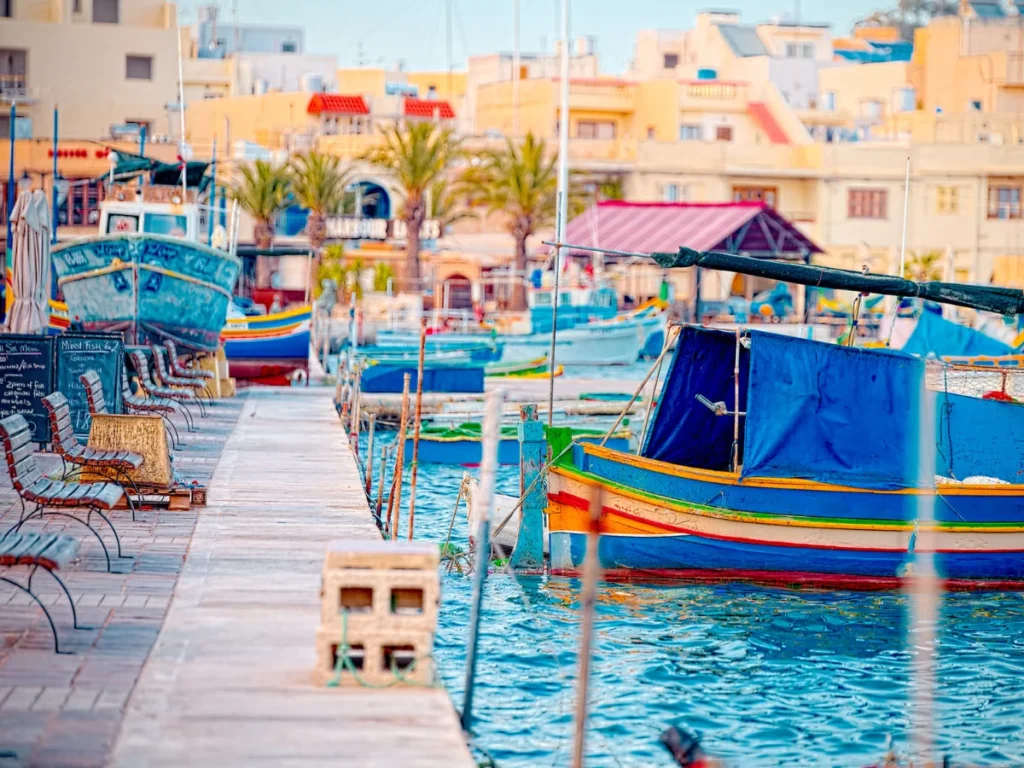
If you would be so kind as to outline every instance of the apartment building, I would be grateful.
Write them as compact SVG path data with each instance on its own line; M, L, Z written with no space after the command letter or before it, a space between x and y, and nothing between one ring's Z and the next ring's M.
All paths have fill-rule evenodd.
M9 132L9 107L16 105L16 136L23 138L51 136L53 108L60 107L62 135L79 139L107 139L118 126L130 124L147 126L150 136L175 133L178 120L177 67L177 6L162 0L21 0L4 6L9 16L0 21L0 136Z

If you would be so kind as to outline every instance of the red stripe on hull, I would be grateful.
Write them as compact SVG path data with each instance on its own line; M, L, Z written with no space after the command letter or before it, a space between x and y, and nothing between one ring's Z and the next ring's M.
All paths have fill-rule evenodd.
M801 587L827 589L846 589L860 591L889 591L914 587L914 579L887 577L876 577L791 571L673 569L648 569L640 570L610 569L602 572L601 578L608 581L676 584L681 582L688 583L717 583L741 582L776 587ZM976 591L1024 591L1024 581L1005 580L978 581L958 579L939 580L944 590L957 592ZM582 572L577 569L551 569L551 575L579 577Z

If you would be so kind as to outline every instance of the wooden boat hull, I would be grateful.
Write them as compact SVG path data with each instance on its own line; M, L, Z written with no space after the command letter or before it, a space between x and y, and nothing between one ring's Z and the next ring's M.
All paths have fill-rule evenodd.
M53 253L53 261L72 320L79 320L86 330L123 332L127 343L137 345L160 343L169 338L186 349L211 351L216 348L220 332L225 323L231 292L240 270L240 261L229 253L177 238L144 234L120 234L95 236L57 246Z
M298 307L271 314L228 318L224 330L229 331L268 331L292 328L304 322L311 322L312 312L311 304Z
M263 385L288 385L294 372L300 370L308 372L311 308L307 306L271 315L230 319L221 333L221 339L229 365L230 375L241 382Z
M935 497L936 526L923 536L913 523L921 497L916 491L874 491L795 480L738 480L728 473L689 469L589 446L579 451L575 464L556 467L549 472L548 509L553 571L575 571L582 565L591 494L601 488L603 500L599 553L604 567L614 572L697 578L882 588L896 586L913 572L915 554L934 536L935 565L941 577L961 586L1024 585L1024 497L1018 485L941 485Z

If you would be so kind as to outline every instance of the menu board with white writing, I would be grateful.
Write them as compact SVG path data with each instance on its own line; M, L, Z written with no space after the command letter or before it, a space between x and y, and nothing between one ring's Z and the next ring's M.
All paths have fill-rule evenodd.
M54 390L53 366L54 337L24 335L0 334L0 419L16 414L22 414L28 422L33 435L33 440L39 442L49 442L50 430L47 412L41 400Z
M73 430L76 435L84 437L89 435L91 423L85 386L80 381L81 375L91 370L99 375L103 389L105 402L110 413L118 413L121 400L121 373L124 363L124 344L120 334L100 333L64 333L56 338L55 386L68 400Z

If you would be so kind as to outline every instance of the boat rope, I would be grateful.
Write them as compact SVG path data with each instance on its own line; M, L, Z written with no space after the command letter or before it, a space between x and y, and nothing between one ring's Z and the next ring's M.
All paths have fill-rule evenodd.
M109 265L84 272L66 276L59 278L57 282L59 286L74 282L81 280L127 270L132 270L134 266L133 262L116 260Z
M441 549L442 557L446 557L449 552L450 539L454 523L461 500L463 499L468 490L469 482L469 478L468 473L464 473L455 502L448 529L445 542Z
M648 400L643 426L639 441L637 447L637 456L642 451L643 445L646 438L651 415L654 409L663 361L665 356L665 352L670 346L672 339L671 331L666 333L664 345L662 352L656 364L657 368L652 386L651 395ZM735 407L738 409L738 403Z
M326 682L326 687L338 687L341 682L341 677L344 672L350 673L355 681L362 687L374 689L381 689L388 688L400 683L409 686L432 688L440 687L436 681L426 682L421 682L414 680L409 677L416 669L417 664L432 661L432 655L414 658L404 669L399 669L394 658L391 659L390 671L393 677L391 681L381 684L375 684L366 680L360 675L350 652L352 648L348 641L348 611L344 609L339 612L341 617L341 638L337 648L334 678Z

